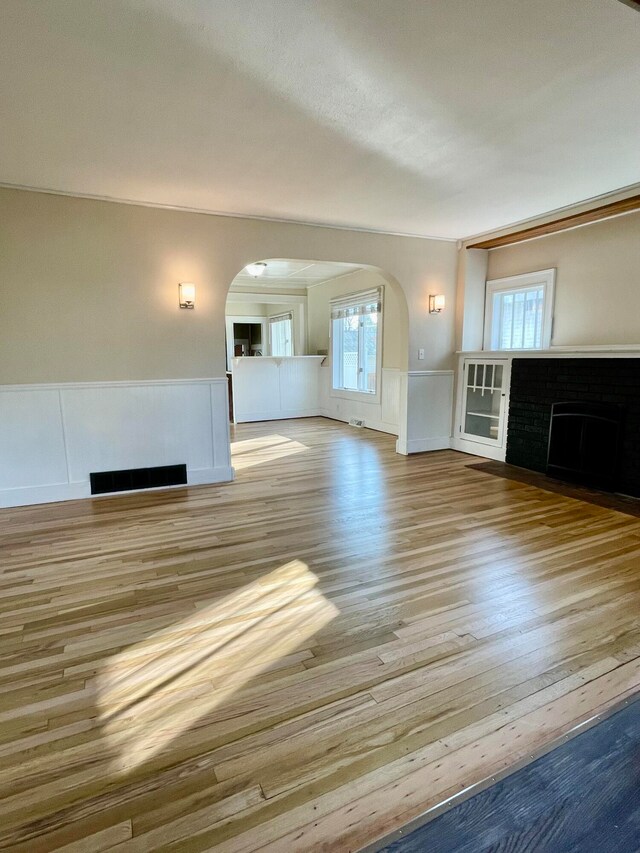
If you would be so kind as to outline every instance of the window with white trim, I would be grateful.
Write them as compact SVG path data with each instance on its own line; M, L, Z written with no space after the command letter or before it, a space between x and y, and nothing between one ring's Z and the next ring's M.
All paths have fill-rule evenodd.
M381 354L382 297L381 288L356 294L331 301L331 330L332 386L334 390L374 395L378 392Z
M488 281L486 287L484 349L493 351L504 350L525 350L549 348L551 342L555 272L554 268L533 273Z
M269 317L269 340L270 354L273 356L293 356L293 325L292 314L289 312L280 315Z

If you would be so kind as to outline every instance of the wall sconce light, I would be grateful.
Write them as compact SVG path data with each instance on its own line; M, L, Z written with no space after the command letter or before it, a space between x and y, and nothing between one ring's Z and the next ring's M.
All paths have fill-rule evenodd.
M429 295L429 314L439 314L444 310L445 306L445 297L442 293L437 295Z
M196 288L194 283L179 283L179 304L180 308L189 309L193 309L195 306L195 292Z

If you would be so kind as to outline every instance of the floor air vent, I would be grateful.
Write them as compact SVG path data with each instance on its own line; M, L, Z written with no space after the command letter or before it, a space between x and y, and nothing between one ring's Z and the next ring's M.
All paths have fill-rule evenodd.
M91 494L101 494L133 490L138 490L185 484L187 483L187 477L186 464L175 465L90 473Z

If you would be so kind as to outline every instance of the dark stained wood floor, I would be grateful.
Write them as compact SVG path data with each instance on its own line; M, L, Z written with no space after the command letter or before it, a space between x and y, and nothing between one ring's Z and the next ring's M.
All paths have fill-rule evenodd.
M460 804L408 835L382 848L379 853L487 853L495 851L550 853L637 853L640 848L640 698L621 710L482 792Z
M593 714L640 687L640 519L471 469L476 458L446 451L405 458L394 454L394 438L321 419L244 425L234 435L236 483L0 511L0 848L15 851L189 851L299 853L356 850L473 783L503 770Z

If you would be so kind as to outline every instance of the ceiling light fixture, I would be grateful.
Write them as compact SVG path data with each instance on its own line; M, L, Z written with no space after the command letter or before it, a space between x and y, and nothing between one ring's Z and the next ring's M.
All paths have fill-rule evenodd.
M245 268L246 272L256 278L260 276L266 271L267 265L265 262L257 262L248 264Z

